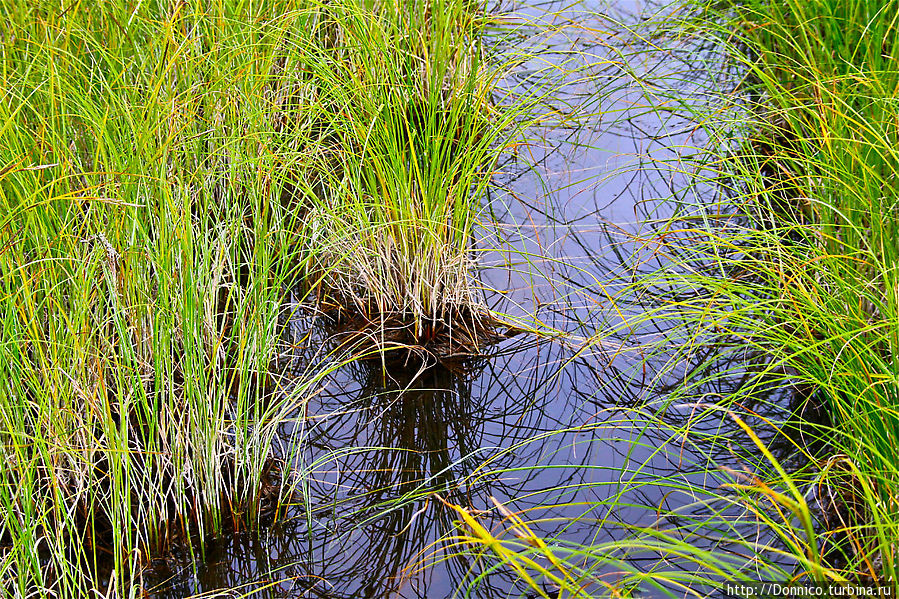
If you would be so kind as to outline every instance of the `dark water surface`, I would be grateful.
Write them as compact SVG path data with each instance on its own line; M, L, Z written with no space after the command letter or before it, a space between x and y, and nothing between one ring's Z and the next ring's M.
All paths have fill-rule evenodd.
M657 201L678 193L714 197L718 190L694 185L694 171L680 167L680 160L703 146L702 132L677 103L701 102L708 91L729 84L723 58L701 40L687 37L648 41L648 25L661 14L676 22L678 11L637 3L554 5L521 7L519 16L544 20L544 34L524 28L518 38L541 49L540 58L524 66L507 84L526 88L541 69L540 60L571 65L574 72L553 102L570 116L562 123L534 132L535 141L502 166L478 235L486 303L520 323L565 333L561 341L521 334L491 347L481 359L424 370L392 365L384 375L380 362L354 364L336 370L285 437L285 452L310 479L301 488L307 501L272 528L211 541L204 561L176 555L145 576L144 583L158 599L204 594L208 596L416 598L528 596L505 568L488 573L475 588L467 586L484 566L465 557L439 561L454 549L444 536L453 529L451 512L433 495L474 510L489 510L494 499L526 514L536 531L550 538L597 545L627 538L630 526L653 526L660 510L688 505L695 498L672 490L689 484L715 486L720 482L677 433L695 408L666 401L665 391L691 366L639 355L614 336L584 343L623 317L614 300L632 277L659 267L658 257L646 256L639 235L673 212L672 204ZM289 367L300 373L310 361L322 360L329 341L325 333L300 316L290 323L299 345ZM790 389L772 391L768 416L780 418L790 409ZM718 462L740 467L746 456L722 446ZM719 421L709 424L736 442L738 435ZM667 330L662 325L639 334L663 339ZM495 514L482 517L487 528L499 521ZM652 560L655 556L634 554L630 561Z

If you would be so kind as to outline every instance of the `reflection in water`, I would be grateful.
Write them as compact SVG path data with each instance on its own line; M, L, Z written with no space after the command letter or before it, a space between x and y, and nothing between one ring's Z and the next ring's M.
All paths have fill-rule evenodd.
M691 413L673 409L660 421L658 411L633 412L640 386L603 385L608 372L598 368L595 359L577 355L560 344L519 338L506 341L482 358L453 368L437 365L423 371L406 371L396 366L383 376L380 362L358 362L335 372L322 391L307 407L298 465L312 472L305 486L306 501L292 509L288 518L256 535L242 534L213 542L206 558L193 573L187 555L155 571L152 583L175 573L176 582L153 596L177 598L212 589L243 589L260 597L400 597L437 599L451 596L484 565L461 558L438 561L454 549L440 540L452 528L450 512L430 495L435 492L456 505L490 508L492 497L539 520L549 509L554 519L537 522L533 528L548 537L560 535L567 541L598 544L629 536L630 527L654 525L658 508L675 509L692 498L669 493L680 484L710 482L704 460L674 434ZM515 584L508 572L500 569L491 572L477 586L476 597L506 597ZM722 462L737 467L750 452L734 453L740 439L734 429L728 436L732 446L720 448ZM499 524L494 516L484 514L485 527ZM432 564L426 568L409 568L425 559ZM310 339L309 347L321 347L322 339ZM560 521L558 517L578 517L577 522ZM656 557L633 555L632 561ZM300 354L298 364L309 358Z
M697 398L723 397L746 382L755 358L736 342L670 338L674 321L659 321L583 346L518 336L491 347L485 356L462 363L414 368L361 360L334 371L319 394L300 410L295 429L284 431L285 441L298 438L299 448L285 450L309 476L302 484L303 497L275 527L212 541L203 561L175 555L143 580L157 598L175 598L222 588L259 597L389 597L438 599L464 593L476 575L484 575L471 595L485 598L524 594L506 570L480 571L484 564L461 557L440 561L457 550L445 543L454 516L433 495L476 510L492 507L491 497L529 516L535 530L546 537L595 545L628 539L634 526L654 526L661 511L678 509L702 523L689 488L714 488L729 479L708 466L709 460L739 470L757 466L756 450L731 420L697 409ZM585 339L619 324L625 315L652 307L658 296L627 304L618 300L634 277L665 267L664 259L641 245L640 233L661 216L670 216L678 204L655 201L682 193L720 203L715 184L696 185L696 174L681 170L680 156L703 145L701 131L676 110L650 107L700 99L704 90L730 85L716 49L685 35L665 46L648 42L636 8L613 19L600 14L607 6L568 7L578 14L552 13L556 7L524 8L524 13L553 20L547 34L530 38L541 49L540 61L583 62L555 99L559 110L571 112L569 121L536 133L543 137L506 164L490 197L489 215L480 232L482 275L489 305L513 317ZM775 421L786 419L803 392L790 387L787 374L753 394L761 400L743 407ZM322 326L292 321L298 343L293 365L297 372L324 359L321 351L338 343ZM537 66L525 65L510 85L527 86ZM689 396L671 397L676 382L696 380ZM791 447L785 435L764 438L787 455ZM715 440L700 449L682 434L688 424L695 438ZM630 564L658 559L651 553L627 555ZM500 524L494 514L479 514L486 527ZM663 348L650 355L638 352L640 347ZM709 368L731 376L706 377ZM429 568L413 567L426 558Z
M262 596L290 596L303 588L303 596L340 597L449 597L466 577L466 562L454 559L405 577L403 572L422 552L452 528L449 511L428 496L434 491L454 503L482 506L490 495L502 498L525 495L574 480L584 469L494 474L505 469L548 461L575 466L599 462L589 452L578 454L567 438L548 436L544 442L524 443L529 439L596 419L598 409L579 393L560 347L546 342L510 340L484 358L452 369L438 365L421 372L393 368L384 378L380 362L358 362L336 372L323 391L305 409L308 416L300 459L313 471L306 487L309 510L298 506L290 519L265 533L265 539L242 536L219 543L189 583L157 597L174 597L183 592L242 586L251 581L296 578L267 588ZM589 368L582 371L593 382L596 376ZM614 460L606 459L604 466L615 469ZM503 589L509 584L501 580L494 583Z
M414 556L415 544L436 541L441 531L451 524L445 513L428 500L402 502L404 496L439 492L453 497L466 491L457 483L480 447L479 425L485 405L472 397L472 379L481 365L470 366L455 373L443 366L434 366L421 373L394 368L384 376L380 362L354 364L309 406L310 428L305 441L308 462L318 464L308 486L309 500L319 510L312 515L312 531L321 542L311 549L310 562L331 563L322 570L319 590L343 596L375 597L410 594L402 587L411 586L411 596L429 596L429 580L402 581L402 572ZM400 505L382 514L383 509L399 501ZM347 535L347 529L360 525Z

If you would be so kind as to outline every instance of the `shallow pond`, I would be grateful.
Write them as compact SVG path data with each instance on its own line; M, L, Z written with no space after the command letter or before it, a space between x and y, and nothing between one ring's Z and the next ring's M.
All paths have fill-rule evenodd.
M284 450L307 475L303 501L275 526L256 533L241 533L210 541L203 561L177 555L157 563L142 582L159 599L222 591L223 596L298 597L404 597L415 598L528 596L506 568L486 570L468 556L440 559L457 551L444 536L453 530L451 512L434 496L473 510L490 510L494 499L527 515L533 529L547 538L597 545L630 539L634 527L656 525L660 511L690 507L695 498L686 489L719 486L723 481L707 464L712 452L717 464L740 468L753 456L727 445L696 455L680 434L696 407L668 401L665 391L692 369L688 359L671 365L664 354L646 357L615 335L584 343L640 306L613 302L634 276L658 268L660 259L645 247L640 235L671 214L681 193L700 200L719 193L713 184L696 184L695 171L681 167L681 159L703 148L702 131L683 108L731 81L722 57L700 40L672 35L660 42L657 22L677 23L678 10L634 3L520 7L509 19L542 21L541 27L520 30L518 39L541 49L539 60L570 64L568 80L551 102L568 116L540 131L502 165L477 237L486 304L521 324L559 331L558 340L521 333L489 348L477 359L420 370L393 365L384 372L378 360L336 369L284 439L300 445ZM330 344L325 328L299 315L288 323L298 344L285 370L299 373ZM793 390L780 387L757 409L776 421L790 412ZM526 89L542 68L534 59L507 82ZM719 418L708 422L717 435L740 445L737 426ZM621 557L636 568L656 562L658 555L622 549ZM640 330L644 337L664 340L668 324ZM614 577L614 562L594 573ZM486 527L499 522L495 514L483 516Z

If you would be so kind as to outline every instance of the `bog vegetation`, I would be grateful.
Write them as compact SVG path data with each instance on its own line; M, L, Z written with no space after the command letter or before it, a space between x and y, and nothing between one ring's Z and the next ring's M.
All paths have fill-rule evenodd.
M274 438L324 374L325 367L290 378L274 373L284 345L282 307L289 289L314 295L319 310L347 313L364 323L401 322L410 341L436 336L435 328L490 329L473 288L469 236L491 170L526 103L494 93L500 66L483 62L479 31L489 19L477 6L464 1L367 4L352 0L337 3L235 2L100 2L59 7L46 3L3 3L0 151L0 273L3 328L2 367L2 579L13 596L84 596L102 582L111 594L125 592L150 560L178 546L201 544L204 534L256 525L277 516L301 479L287 455L273 451Z
M501 21L488 6L463 0L296 2L97 2L65 6L8 0L0 12L0 320L0 580L8 597L138 596L142 569L177 546L201 555L206 534L268 525L303 498L304 475L292 453L306 401L349 354L288 374L277 366L291 348L285 324L288 294L299 293L307 310L330 315L374 340L365 357L407 346L441 360L442 355L481 351L505 316L488 311L478 279L475 235L498 162L539 124L561 119L549 85L504 86L509 70L540 55L495 50L489 43ZM899 546L899 357L899 138L899 41L896 1L732 1L659 13L657 45L689 35L711 39L741 77L739 85L713 102L682 105L707 142L683 162L690 177L711 181L721 191L714 201L682 194L663 199L674 214L631 241L665 258L655 272L630 278L626 259L623 291L607 299L623 318L568 342L588 348L613 340L626 352L693 365L660 403L629 408L587 430L660 427L672 439L663 451L705 457L690 466L706 477L654 481L691 500L673 513L655 505L639 506L659 515L656 526L630 529L613 542L576 543L535 533L561 503L583 505L583 520L600 529L639 485L639 469L620 473L626 489L600 502L566 488L536 513L516 512L515 501L474 506L434 496L458 521L439 551L424 552L410 570L446 559L470 559L472 578L459 591L474 593L493 570L506 569L524 587L541 597L595 597L650 588L672 594L704 594L725 580L852 580L895 585ZM795 388L796 463L777 458L768 445L787 425L761 419L752 408L773 384ZM719 449L735 441L722 430L735 430L753 458L744 472L718 463ZM662 343L632 338L633 328L660 321L670 328ZM724 393L708 393L709 384L735 375L742 381ZM504 476L486 461L475 476ZM569 22L573 37L596 33ZM697 347L714 348L696 363ZM721 370L727 356L740 366Z

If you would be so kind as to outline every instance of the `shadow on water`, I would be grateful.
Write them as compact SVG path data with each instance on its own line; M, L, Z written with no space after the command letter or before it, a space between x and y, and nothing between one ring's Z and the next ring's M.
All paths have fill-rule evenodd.
M436 497L476 510L489 509L495 499L530 518L540 535L596 545L627 539L635 527L652 527L664 510L689 510L695 498L688 490L727 482L709 463L743 470L759 461L752 444L731 420L697 410L696 403L668 396L681 380L697 378L693 397L723 397L745 383L754 358L737 344L712 343L685 355L672 339L672 353L649 356L623 349L630 341L612 336L602 341L569 344L522 335L493 345L484 355L458 364L412 369L373 360L355 361L331 374L320 392L305 405L285 437L301 443L291 451L299 471L310 473L301 485L302 495L274 527L210 540L203 561L177 554L144 575L144 584L157 599L166 599L230 589L222 596L443 598L467 593L477 597L527 596L505 569L479 570L485 566L458 552L448 537L454 517ZM647 108L675 97L685 101L728 82L723 58L701 40L676 40L662 50L636 31L653 7L623 3L612 10L609 5L569 7L570 15L555 5L522 8L529 17L576 25L576 35L555 26L540 40L540 60L585 61L555 100L577 115L542 132L521 156L511 156L491 193L489 217L479 232L486 300L490 306L512 318L586 340L620 320L607 301L628 285L628 278L660 267L658 257L642 255L639 232L676 212L678 204L654 201L686 193L719 201L714 183L697 189L695 172L682 170L679 160L703 145L702 132L676 111ZM321 357L337 344L327 328L302 317L288 323L298 343L292 366L298 372ZM807 396L790 386L787 375L753 394L760 401L743 409L782 423ZM648 324L630 336L665 340L672 324ZM785 434L764 436L778 456L788 460L793 446ZM682 433L687 425L695 436L718 440L697 454ZM731 373L703 382L702 368ZM525 64L515 85L527 86L530 69ZM656 555L633 553L631 562L658 560ZM485 527L498 524L495 514L483 514ZM483 574L476 587L465 586ZM646 309L635 303L622 309Z

